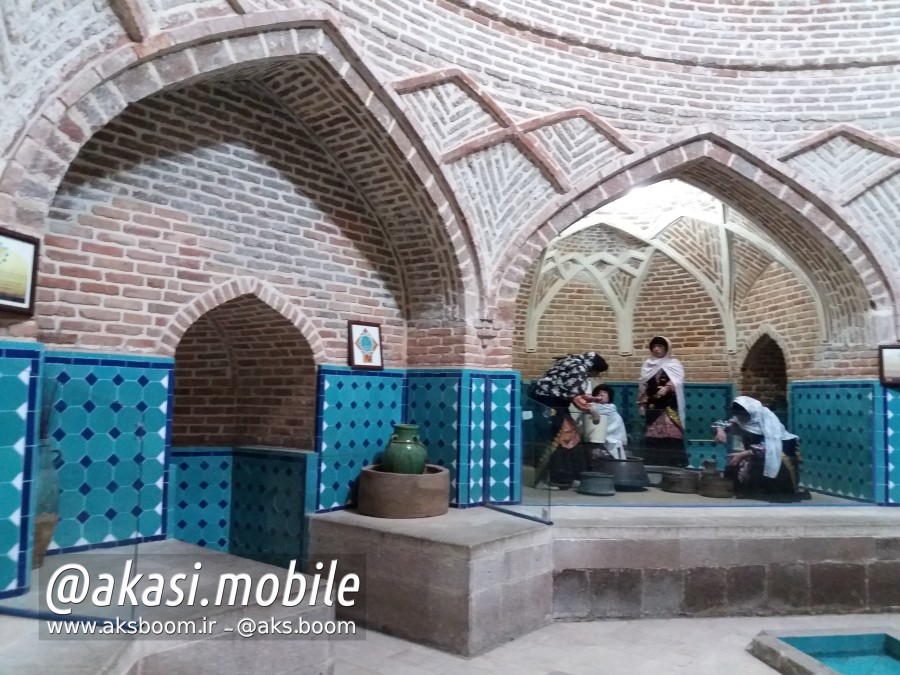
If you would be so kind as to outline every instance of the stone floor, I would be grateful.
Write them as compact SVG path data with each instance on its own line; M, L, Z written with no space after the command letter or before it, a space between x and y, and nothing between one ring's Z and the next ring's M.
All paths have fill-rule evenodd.
M738 675L764 675L776 672L745 651L754 636L761 630L794 630L869 627L900 627L900 613L885 614L722 618L710 619L620 620L574 623L556 622L475 658L467 659L370 631L363 640L333 641L334 675L486 675L491 674L530 675L721 675L728 672ZM87 641L38 641L30 620L0 615L0 669L4 674L51 673L62 675L87 675L114 671L104 670L118 644ZM279 649L278 642L271 642L271 649ZM141 675L162 675L144 670ZM182 675L195 675L190 670Z
M362 641L333 641L334 672L340 675L460 673L508 673L517 675L618 674L752 675L774 672L745 651L754 636L761 630L847 629L867 626L900 628L900 613L809 616L617 620L553 623L472 659L468 659L370 631ZM633 539L652 539L675 532L703 538L734 538L738 529L743 535L772 537L774 529L782 537L893 537L900 526L900 510L869 506L848 507L823 504L817 508L794 506L714 509L641 507L604 509L562 506L554 510L555 536L562 539L585 535ZM51 673L78 675L116 673L124 643L83 640L56 641L39 638L35 620L0 615L0 674ZM455 511L430 523L414 523L436 540L483 537L518 520L486 509ZM294 667L268 670L271 674L304 673L286 653L283 660ZM165 675L200 675L200 671L187 665L184 670L168 670ZM264 649L279 653L286 647L275 641L265 641ZM413 525L397 521L382 526L409 529ZM203 670L219 675L225 670ZM155 675L145 668L140 675ZM238 650L251 650L240 643Z
M837 629L851 627L900 627L900 614L892 614L722 618L710 619L620 620L574 623L554 623L475 658L466 659L378 634L369 634L365 642L334 642L335 675L425 675L429 674L478 675L499 674L532 675L720 675L727 673L738 675L770 675L776 672L745 651L754 636L763 630Z

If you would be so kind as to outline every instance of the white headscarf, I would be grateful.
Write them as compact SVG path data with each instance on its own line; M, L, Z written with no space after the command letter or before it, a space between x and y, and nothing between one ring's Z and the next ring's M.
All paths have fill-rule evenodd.
M684 368L680 361L672 355L672 346L670 341L663 336L655 336L651 341L659 338L665 342L667 349L666 354L660 358L652 357L645 360L641 368L640 384L644 385L656 375L659 371L664 370L672 383L675 385L679 415L683 429L686 425L684 388L685 374Z
M788 432L774 412L763 406L760 401L746 396L740 396L733 400L749 413L751 419L746 423L742 423L736 419L737 424L743 429L751 433L764 436L766 453L764 468L764 477L775 478L780 470L782 453L782 441L799 438L797 436Z
M624 420L618 412L615 403L602 404L598 403L591 403L592 410L603 416L607 416L608 421L606 429L606 443L607 449L616 459L626 459L625 447L628 445L627 431L624 425Z

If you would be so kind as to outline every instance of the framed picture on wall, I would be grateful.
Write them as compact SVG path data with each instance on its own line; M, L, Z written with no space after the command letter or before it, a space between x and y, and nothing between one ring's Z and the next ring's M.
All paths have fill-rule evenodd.
M34 301L39 239L0 228L0 314L8 312L32 315L34 310Z
M896 345L883 345L879 347L879 365L880 381L883 386L900 387L900 344Z
M348 355L349 365L353 368L358 369L383 370L382 343L380 324L357 321L348 321Z

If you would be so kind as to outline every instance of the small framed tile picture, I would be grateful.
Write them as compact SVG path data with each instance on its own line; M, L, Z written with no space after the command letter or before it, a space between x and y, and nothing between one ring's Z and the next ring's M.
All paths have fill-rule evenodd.
M31 315L34 311L34 303L39 240L33 237L0 228L0 314L8 312Z
M348 355L349 365L354 369L383 370L382 343L380 324L357 321L348 321Z
M900 344L894 345L881 345L879 348L879 370L881 385L891 387L900 387Z

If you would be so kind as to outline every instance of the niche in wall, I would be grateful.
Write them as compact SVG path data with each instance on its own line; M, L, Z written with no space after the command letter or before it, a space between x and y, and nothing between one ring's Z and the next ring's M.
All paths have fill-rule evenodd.
M314 433L316 372L312 352L306 339L287 319L253 295L244 295L224 303L204 314L186 331L176 351L173 438L173 446L224 446L257 445L312 449Z
M762 335L751 347L742 365L739 386L740 393L757 399L776 413L783 421L787 421L787 375L784 355L778 344L769 335Z

